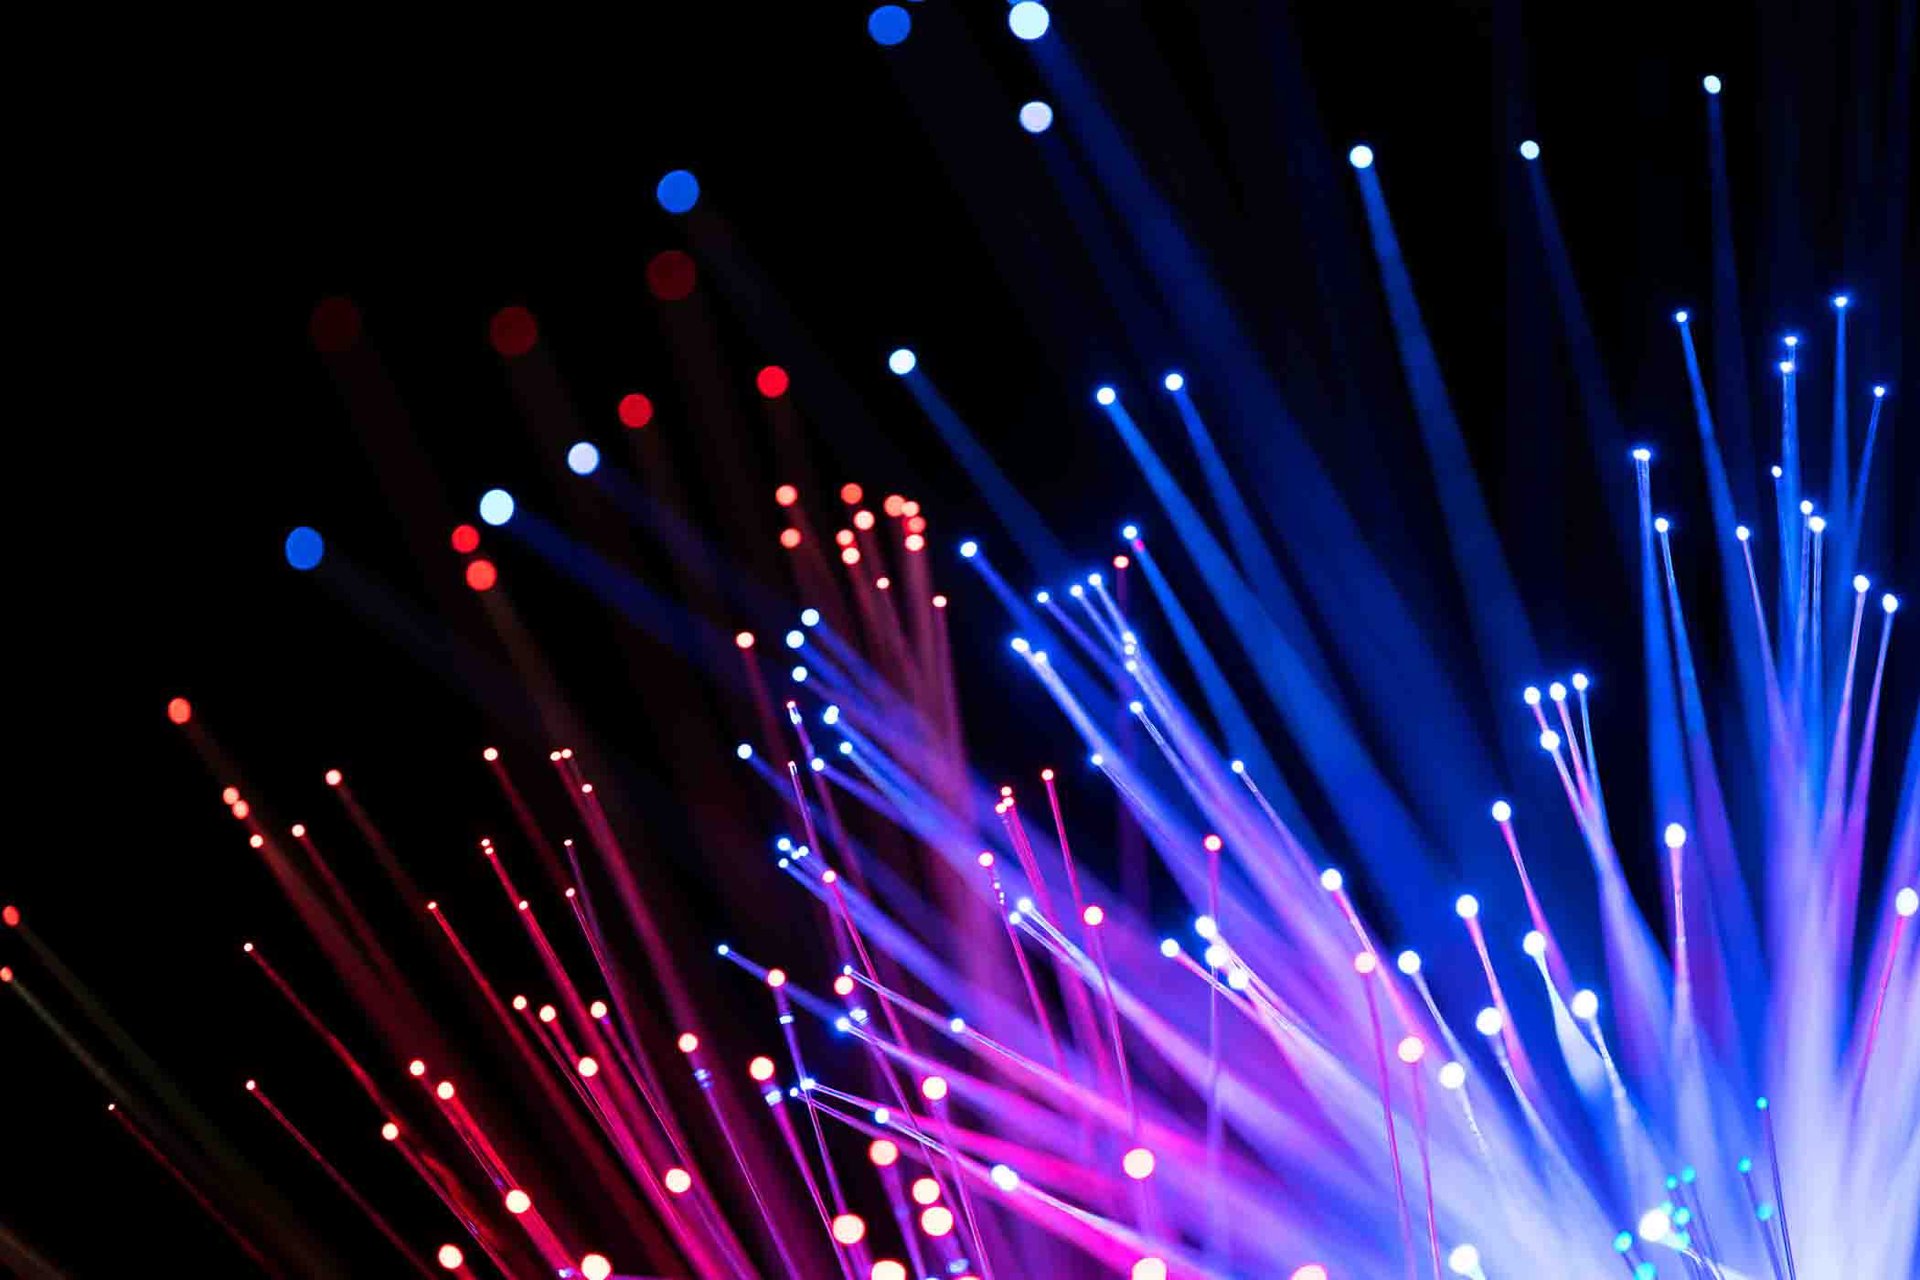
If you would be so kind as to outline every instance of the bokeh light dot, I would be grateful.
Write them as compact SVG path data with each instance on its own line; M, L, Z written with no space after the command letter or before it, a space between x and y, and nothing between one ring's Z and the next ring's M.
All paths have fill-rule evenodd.
M597 447L589 441L580 441L573 444L567 452L566 459L569 469L578 475L584 476L593 474L600 466L600 453Z
M691 210L697 203L700 193L700 186L694 174L684 169L677 169L669 172L660 179L656 187L656 199L664 210L673 214L683 214Z
M785 395L790 385L790 380L786 371L778 365L768 365L760 369L756 375L755 381L756 387L762 396L769 399L774 399Z
M455 1245L449 1243L441 1246L438 1251L437 1256L440 1265L447 1270L457 1270L463 1265L464 1259L463 1252Z
M929 1236L937 1238L948 1236L953 1232L955 1223L953 1213L944 1206L936 1205L925 1209L920 1216L920 1224L923 1231Z
M497 583L498 571L491 561L484 559L474 559L466 565L465 576L468 586L479 593L492 590Z
M1022 0L1010 8L1008 16L1009 27L1017 38L1028 41L1037 40L1046 33L1050 25L1050 14L1045 5L1035 0Z
M693 258L680 250L667 250L657 255L648 262L646 273L649 289L656 298L663 301L677 301L685 299L693 293L697 282L697 271Z
M674 1195L682 1195L692 1188L692 1177L687 1170L676 1167L668 1169L663 1178L663 1182L667 1190Z
M512 517L516 508L515 500L505 489L495 488L484 493L479 504L479 513L484 523L497 527L506 524Z
M318 566L323 558L325 549L324 541L317 531L307 526L298 526L289 532L284 542L284 553L287 561L295 570L308 571Z
M451 545L456 552L463 554L470 554L478 548L480 541L479 531L471 525L461 524L454 529L451 536Z
M889 47L899 45L907 39L911 31L912 20L907 10L899 5L889 4L876 7L868 16L867 27L870 37L878 44Z
M1020 108L1018 117L1021 127L1030 134L1039 134L1048 130L1053 122L1054 112L1049 104L1038 100L1028 102Z
M494 314L489 325L489 339L497 353L506 358L516 358L526 355L537 345L538 337L537 323L532 313L524 306L512 305L501 309Z
M833 1218L831 1225L831 1231L836 1241L846 1247L859 1243L866 1235L866 1224L858 1214L846 1213Z
M617 409L619 419L624 426L630 429L638 429L644 427L651 421L654 411L653 403L644 394L630 393L620 399Z
M186 698L176 697L169 700L167 707L167 715L170 722L176 725L185 725L192 719L192 705Z

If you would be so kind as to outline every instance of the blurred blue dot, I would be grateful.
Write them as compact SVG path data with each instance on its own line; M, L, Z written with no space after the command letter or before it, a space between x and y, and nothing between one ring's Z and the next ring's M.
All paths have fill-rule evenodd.
M591 442L580 441L570 447L566 456L567 465L575 474L583 476L592 474L600 465L600 452Z
M515 502L511 495L503 489L496 488L486 492L480 500L479 512L483 521L492 526L502 526L512 518L515 510Z
M878 7L870 14L867 25L870 36L877 43L884 46L895 46L905 41L910 33L912 21L908 11L901 6L889 4Z
M1018 38L1028 41L1037 40L1046 33L1050 24L1050 13L1044 5L1034 0L1021 0L1009 10L1009 27Z
M683 214L691 210L698 201L700 190L697 178L688 170L680 169L667 173L659 182L656 189L657 202L668 212L674 214Z
M321 535L311 527L300 526L293 529L285 539L284 552L287 562L296 570L307 571L317 567L323 558L325 547Z

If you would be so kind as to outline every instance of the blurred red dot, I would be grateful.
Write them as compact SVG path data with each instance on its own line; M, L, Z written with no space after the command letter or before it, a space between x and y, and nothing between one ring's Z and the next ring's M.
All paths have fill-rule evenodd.
M797 502L798 496L797 488L790 484L782 484L776 490L775 495L776 503L782 507L791 507Z
M0 909L0 921L10 928L18 926L21 917L17 907L10 904Z
M886 497L883 503L883 510L888 517L897 517L901 515L905 500L899 494L891 494Z
M11 983L13 980L13 972L10 967L0 966L0 983Z
M490 342L500 355L511 358L523 356L532 350L538 341L538 330L534 315L524 307L516 305L503 308L492 317L489 327Z
M236 819L245 820L251 812L249 804L243 799L238 799L230 806L232 814Z
M909 533L916 534L923 534L927 526L926 517L917 515L909 518L905 521L905 526Z
M471 525L461 524L454 529L451 536L451 544L454 550L462 554L470 554L479 547L480 537L478 530Z
M329 354L344 352L357 344L361 330L361 319L357 308L351 300L343 297L328 297L317 303L310 315L310 338L319 350Z
M657 255L647 264L646 273L649 288L656 298L666 301L682 300L691 294L696 284L697 273L693 259L682 251L668 250Z
M789 388L790 380L785 370L778 365L769 365L762 368L756 376L756 385L760 393L765 397L771 399L783 396Z
M497 584L497 569L490 561L483 559L476 559L468 563L466 570L466 580L469 586L476 591L484 592L492 589Z
M618 405L618 416L623 425L632 429L642 428L649 423L653 415L653 405L647 396L637 393L631 393L622 397Z
M840 493L842 501L849 505L854 505L860 502L863 496L863 489L859 484L850 482L842 486Z
M789 528L781 532L779 540L783 547L790 550L799 546L802 540L802 535L800 530L793 528Z
M190 703L186 698L174 697L167 705L167 714L170 721L177 725L183 725L189 722L192 716L192 708Z

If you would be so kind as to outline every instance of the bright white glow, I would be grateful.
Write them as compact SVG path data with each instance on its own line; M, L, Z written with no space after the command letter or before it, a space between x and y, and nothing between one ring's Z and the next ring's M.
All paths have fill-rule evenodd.
M1511 819L1512 811L1510 803L1504 800L1495 801L1491 808L1491 814L1494 820L1499 823L1506 823Z
M1136 540L1139 536L1139 532L1137 526L1131 523L1122 527L1120 532L1123 539L1130 542Z
M829 725L834 725L838 723L841 717L841 712L837 704L830 704L823 710L821 718L823 723Z
M807 627L817 626L821 620L821 614L817 609L809 607L801 612L800 619L803 625Z
M572 445L567 452L566 459L569 469L578 475L589 475L596 471L600 463L600 452L591 442L581 441Z
M1183 375L1177 372L1169 372L1163 380L1163 385L1168 392L1177 392L1183 389L1185 383Z
M1344 886L1344 875L1336 868L1327 868L1320 874L1320 882L1323 888L1330 892L1337 892Z
M1457 898L1455 906L1456 914L1463 920L1476 919L1479 913L1479 904L1477 898L1470 894L1462 894Z
M1785 346L1790 350L1796 349L1799 341L1798 335L1789 333L1783 336L1783 341Z
M1009 28L1019 39L1027 41L1037 40L1046 33L1050 25L1050 14L1047 8L1036 0L1022 0L1011 7L1008 17Z
M1631 455L1636 462L1649 462L1653 452L1648 448L1644 446L1633 448Z
M1589 679L1584 673L1576 672L1571 677L1571 684L1576 692L1585 692L1589 686Z
M1567 695L1567 690L1564 685L1557 681L1550 684L1547 695L1556 703L1563 702Z
M1658 1242L1666 1239L1672 1232L1672 1220L1663 1209L1656 1208L1649 1211L1639 1219L1638 1232L1642 1240L1649 1242Z
M1570 1009L1575 1017L1584 1020L1591 1020L1597 1014L1598 998L1594 992L1588 989L1581 989L1575 993L1570 1002Z
M1035 603L1041 605L1045 605L1050 602L1051 598L1050 592L1045 590L1041 590L1035 593Z
M1808 526L1811 531L1816 534L1824 532L1826 525L1824 518L1820 516L1813 516L1808 521Z
M1016 1171L1004 1164L996 1164L991 1168L989 1176L995 1186L1005 1192L1012 1192L1020 1186L1020 1178Z
M1782 478L1784 474L1783 469L1780 465L1776 464L1770 467L1770 473L1772 477L1777 480Z
M1561 745L1560 735L1555 731L1549 729L1542 732L1539 736L1539 744L1542 749L1550 753L1558 751Z
M1789 360L1784 360L1779 362L1778 369L1782 375L1792 375L1795 371L1795 364Z
M1854 576L1853 583L1856 593L1864 595L1869 590L1871 583L1867 576L1862 574Z
M1663 833L1663 841L1669 849L1677 850L1684 846L1687 840L1687 831L1680 823L1669 823Z
M1230 957L1226 947L1222 944L1217 942L1210 945L1205 949L1204 958L1209 967L1216 970L1225 968L1229 962Z
M1416 1064L1424 1057L1426 1050L1425 1043L1416 1036L1407 1036L1399 1043L1396 1050L1397 1055L1402 1062L1410 1066Z
M1686 309L1676 310L1673 317L1676 323L1685 325L1689 320L1689 313Z
M805 636L802 631L795 629L786 633L785 642L790 649L799 649L805 644Z
M1655 518L1654 524L1654 528L1657 533L1666 534L1670 529L1670 523L1665 516Z
M505 525L513 516L515 509L515 500L506 490L497 488L487 491L482 497L479 504L479 512L483 522L495 527Z
M753 753L753 748L748 743L740 743L736 748L736 754L739 759L744 760L752 759Z
M1538 688L1533 686L1527 686L1523 692L1523 701L1530 707L1538 705L1541 700L1541 694Z
M1504 1026L1504 1017L1497 1008L1490 1006L1484 1008L1476 1015L1475 1024L1476 1029L1481 1035L1489 1037L1500 1034Z
M1540 153L1540 148L1537 142L1530 139L1522 142L1519 147L1519 153L1523 159L1530 161L1537 159Z
M1054 112L1048 103L1036 100L1024 104L1020 109L1018 118L1023 129L1031 134L1038 134L1046 131L1053 124Z
M1180 945L1172 938L1162 939L1160 946L1161 955L1170 959L1180 955Z
M1227 983L1230 988L1236 991L1245 991L1250 984L1250 975L1245 969L1236 967L1228 970L1227 977Z
M888 366L891 372L899 376L903 376L913 371L917 364L917 356L911 349L903 347L894 350L888 357Z
M1451 1090L1457 1090L1464 1085L1466 1078L1466 1067L1457 1061L1444 1064L1438 1072L1438 1080L1442 1087Z
M1735 535L1738 541L1745 543L1751 538L1751 531L1746 525L1737 525L1735 531Z
M1722 92L1722 79L1716 75L1708 75L1703 78L1702 85L1707 94L1716 96Z
M1886 387L1883 385L1875 385L1873 388L1873 395L1877 398L1883 398L1886 393Z
M1882 597L1882 606L1885 613L1890 615L1896 612L1900 605L1898 598L1890 592Z
M1911 887L1904 887L1896 894L1895 905L1896 913L1903 918L1910 918L1920 911L1920 893Z
M1543 934L1536 930L1530 930L1523 936L1523 951L1530 957L1537 960L1543 957L1546 951L1546 940Z
M1403 974L1410 976L1418 974L1421 969L1421 959L1417 952L1408 949L1400 952L1396 960L1396 965Z
M1246 771L1246 767L1243 760L1235 759L1230 762L1231 771L1237 775L1244 775Z
M1370 147L1364 144L1353 146L1349 154L1349 160L1354 168L1362 170L1370 168L1374 161L1374 152Z
M1104 385L1096 389L1095 398L1097 403L1103 407L1112 405L1116 402L1117 394L1113 387Z
M1845 294L1834 295L1831 301L1834 308L1838 310L1843 310L1847 308L1850 302L1849 296Z
M967 540L960 543L959 552L962 558L972 559L978 554L978 543L972 540Z
M1476 1247L1470 1244L1461 1244L1453 1249L1448 1256L1448 1266L1456 1274L1464 1276L1472 1276L1480 1269L1480 1256Z

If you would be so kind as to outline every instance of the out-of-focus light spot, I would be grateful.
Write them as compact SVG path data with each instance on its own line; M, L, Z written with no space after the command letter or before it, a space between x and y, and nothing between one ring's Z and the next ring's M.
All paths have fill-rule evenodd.
M330 787L338 787L343 782L343 776L340 770L336 769L330 769L325 772L324 779L325 783Z
M663 1182L668 1192L675 1195L682 1195L692 1188L692 1178L689 1172L682 1168L674 1167L668 1169L663 1176Z
M484 523L497 527L505 525L513 517L516 507L514 498L505 489L495 488L487 491L482 495L479 505L479 513Z
M782 531L779 537L780 544L784 549L793 550L801 544L803 536L800 530L796 528L789 528Z
M700 1043L698 1036L690 1032L685 1032L678 1037L677 1046L683 1054L692 1054L698 1050Z
M1005 1192L1011 1192L1017 1189L1020 1184L1020 1179L1018 1173L1010 1167L1004 1164L996 1164L989 1170L989 1178L996 1187Z
M905 8L899 5L889 4L875 8L868 17L867 26L870 37L881 46L897 46L907 39L911 31L911 16Z
M1163 379L1163 387L1170 392L1177 392L1183 389L1185 385L1184 375L1177 372L1169 372Z
M1537 159L1540 153L1540 147L1536 141L1529 139L1522 142L1519 146L1519 153L1523 159L1530 161Z
M1449 1062L1442 1066L1438 1074L1439 1081L1443 1088L1455 1090L1463 1086L1466 1078L1466 1070L1463 1064L1456 1062Z
M832 1220L831 1231L835 1240L844 1246L851 1246L858 1243L865 1238L867 1231L864 1219L854 1213L846 1213L837 1216Z
M736 634L734 642L737 648L744 651L752 649L756 641L752 632L742 631Z
M959 547L959 553L962 558L970 559L975 557L978 553L978 543L970 539L962 542Z
M1883 594L1882 603L1883 612L1889 615L1895 613L1900 605L1899 598L1891 593Z
M445 1269L451 1271L459 1269L464 1264L464 1254L456 1245L450 1243L441 1245L437 1253L437 1258L441 1266Z
M1167 1280L1168 1272L1167 1264L1159 1257L1149 1256L1136 1261L1130 1271L1130 1280Z
M249 844L251 848L258 849L264 847L265 840L262 835L255 833L249 837Z
M1405 949L1400 952L1396 958L1396 967L1405 975L1412 976L1420 973L1422 966L1422 960L1418 953L1411 949Z
M380 1132L383 1139L390 1142L398 1139L400 1132L398 1125L391 1120L382 1125Z
M604 1020L608 1014L608 1006L604 1001L596 1000L589 1005L589 1016L596 1020Z
M284 554L289 565L298 571L308 571L318 566L324 555L324 541L317 531L307 526L298 526L287 534L284 545Z
M890 1167L899 1160L899 1151L896 1143L884 1138L879 1138L870 1143L868 1154L871 1163L877 1167Z
M1570 1010L1575 1017L1585 1020L1590 1020L1597 1014L1598 1004L1598 997L1592 990L1582 989L1575 993L1569 1004Z
M437 1097L443 1101L451 1101L455 1095L455 1088L451 1082L443 1081L436 1086L435 1092Z
M859 484L852 482L843 485L839 491L841 500L848 505L857 505L864 496L864 490Z
M1349 153L1349 162L1355 169L1364 170L1370 168L1374 162L1374 153L1370 146L1361 144L1353 147Z
M923 1206L935 1203L940 1197L940 1187L936 1180L930 1177L922 1177L912 1182L909 1193L915 1202Z
M656 200L666 212L677 215L687 213L696 205L700 194L700 187L697 179L693 173L684 169L676 169L665 174L656 185Z
M861 554L857 547L850 546L843 549L840 557L844 564L851 566L860 562Z
M757 1082L765 1083L775 1075L776 1067L772 1059L763 1055L752 1059L749 1064L748 1071L751 1078Z
M1475 1023L1476 1030L1482 1035L1491 1037L1500 1033L1504 1026L1504 1017L1496 1007L1484 1007L1476 1016Z
M946 1080L939 1076L930 1076L921 1082L920 1088L923 1095L929 1102L938 1102L947 1096L949 1088Z
M1337 892L1344 886L1344 875L1336 868L1328 868L1323 870L1319 877L1322 887L1330 892Z
M1651 1209L1641 1217L1638 1224L1638 1233L1642 1240L1652 1243L1664 1240L1672 1233L1672 1222L1668 1213L1660 1208Z
M1096 389L1095 396L1096 402L1103 407L1109 407L1116 403L1117 394L1114 388L1104 385Z
M1510 803L1504 800L1495 801L1491 808L1491 817L1498 823L1505 823L1511 820L1512 810Z
M952 1212L944 1206L935 1205L924 1209L920 1217L921 1228L929 1237L940 1238L950 1235L954 1231L955 1221Z
M1421 1061L1426 1051L1425 1043L1418 1036L1407 1036L1400 1041L1396 1049L1397 1055L1402 1062L1410 1066Z
M1010 8L1008 16L1009 27L1014 35L1021 40L1032 41L1041 38L1050 27L1050 13L1045 5L1033 0L1021 0Z
M1031 134L1041 134L1051 127L1054 117L1053 109L1045 102L1036 100L1028 102L1021 107L1018 114L1019 122L1022 128Z
M617 407L617 414L622 424L629 429L637 429L645 427L652 420L654 409L653 404L647 396L637 393L629 393L621 398Z
M317 303L310 314L309 335L316 348L323 353L336 354L349 350L357 343L361 332L360 312L352 301L343 297L328 297Z
M230 806L233 815L236 819L245 820L251 812L249 804L243 799L236 799Z
M582 1257L580 1264L580 1273L587 1280L606 1280L612 1273L612 1264L605 1256L595 1253L590 1253Z
M1707 94L1715 96L1720 94L1723 86L1721 78L1716 75L1708 75L1703 78L1702 86Z
M176 725L185 725L191 721L193 712L191 703L185 697L173 697L167 704L166 713L170 722Z
M1920 893L1912 887L1904 887L1896 894L1895 907L1897 915L1903 918L1910 918L1920 911Z
M466 583L474 590L481 592L490 591L496 585L498 576L497 569L490 560L476 558L468 563L465 572Z
M1455 908L1457 916L1465 921L1477 918L1479 911L1479 904L1477 898L1470 894L1461 894L1456 901Z
M479 531L471 525L461 524L453 530L450 541L454 550L461 554L470 554L478 548L480 541Z
M894 350L888 357L888 367L894 375L904 376L912 372L917 365L917 356L911 349L903 347ZM890 515L896 513L889 511Z
M1298 1268L1289 1276L1289 1280L1328 1280L1328 1274L1325 1268L1318 1264L1307 1264Z
M756 375L755 384L762 397L773 399L783 396L790 387L790 379L785 370L778 365L768 365L760 369Z
M1451 1250L1448 1256L1448 1267L1456 1274L1464 1276L1473 1276L1480 1268L1480 1256L1476 1247L1470 1244L1462 1244Z
M584 476L589 475L596 471L600 464L600 452L595 445L587 441L579 441L572 445L567 452L566 459L569 469L578 475Z
M1153 1174L1157 1162L1153 1153L1145 1147L1135 1147L1125 1152L1122 1162L1123 1170L1129 1178L1138 1181L1144 1180Z
M592 1078L598 1074L600 1069L596 1060L590 1056L583 1056L577 1064L578 1073L584 1078Z
M797 487L791 484L782 484L776 488L775 495L776 504L784 508L791 507L796 504L799 497Z
M534 348L538 340L538 328L533 314L523 306L513 305L501 309L494 314L489 323L489 339L496 352L504 357L513 358L524 356Z
M778 968L768 970L765 981L770 988L778 989L786 985L788 977L784 970Z
M894 1259L882 1259L874 1263L870 1272L870 1280L907 1280L908 1274L905 1265Z
M507 1192L504 1199L505 1206L510 1213L517 1216L526 1213L531 1206L530 1196L523 1190L515 1188Z
M651 259L646 267L646 276L650 292L658 299L664 301L680 301L691 295L697 283L697 271L693 258L680 250L666 250Z

